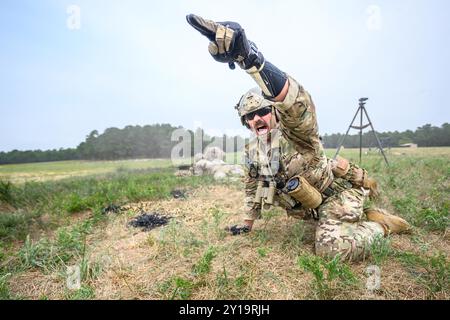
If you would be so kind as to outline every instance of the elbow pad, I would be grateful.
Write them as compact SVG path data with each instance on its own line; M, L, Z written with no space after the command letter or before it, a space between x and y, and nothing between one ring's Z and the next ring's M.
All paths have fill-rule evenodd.
M265 59L263 55L252 41L248 41L248 48L246 49L247 53L244 59L240 59L238 62L241 68L246 70L262 90L264 97L268 99L278 96L282 90L286 82L287 78L286 74Z
M278 96L281 92L286 82L287 78L286 74L280 70L268 61L264 61L259 67L254 66L246 70L250 75L257 83L262 90L265 98L269 99Z

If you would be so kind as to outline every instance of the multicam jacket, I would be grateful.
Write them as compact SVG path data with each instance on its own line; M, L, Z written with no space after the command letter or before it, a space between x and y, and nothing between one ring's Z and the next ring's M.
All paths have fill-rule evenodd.
M331 166L325 154L319 135L315 107L310 95L307 91L292 78L288 76L289 84L289 89L284 101L273 103L278 121L278 127L271 130L269 140L265 137L256 137L247 144L245 150L246 166L245 185L246 199L245 203L247 219L252 220L260 216L261 205L254 202L258 180L250 176L249 172L252 168L248 165L256 159L260 160L262 155L267 158L266 163L274 163L269 171L282 177L285 181L296 175L301 175L312 185L320 191L324 191L333 181ZM281 201L280 206L285 206Z

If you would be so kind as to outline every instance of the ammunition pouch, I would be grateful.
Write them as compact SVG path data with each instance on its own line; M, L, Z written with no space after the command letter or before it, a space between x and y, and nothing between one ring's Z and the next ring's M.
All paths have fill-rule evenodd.
M338 178L334 179L332 183L328 186L321 192L313 186L304 178L300 176L297 176L290 179L287 183L288 196L292 198L301 203L302 207L308 209L315 209L321 205L326 199L347 189L351 189L353 187L350 182L343 178Z
M289 195L301 203L304 208L311 209L317 208L322 202L322 194L314 187L302 176L295 176L289 180L287 184L287 188Z

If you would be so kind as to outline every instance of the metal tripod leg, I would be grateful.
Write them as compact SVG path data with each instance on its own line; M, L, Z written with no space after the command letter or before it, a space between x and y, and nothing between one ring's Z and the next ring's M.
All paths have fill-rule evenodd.
M342 138L339 144L336 152L333 158L335 160L341 148L344 143L347 136L351 128L357 129L359 130L360 142L359 159L361 165L362 157L362 130L369 126L370 126L377 142L379 148L382 154L387 165L389 166L389 163L385 154L383 148L370 119L364 105L367 98L360 99L360 103L358 108L348 128L346 134ZM360 112L360 126L354 126L353 124L359 112ZM363 111L366 116L369 123L363 126Z
M357 116L359 111L360 111L360 107L359 107L354 116L347 130L346 134L342 137L337 149L337 150L333 158L335 160L337 156L338 155L341 148L349 132L352 127L353 123L355 120Z
M364 112L369 122L369 124L371 127L373 133L375 137L379 148L382 154L387 165L389 166L389 163L385 154L383 148L379 139L377 135L370 119L367 112L363 106L363 108Z

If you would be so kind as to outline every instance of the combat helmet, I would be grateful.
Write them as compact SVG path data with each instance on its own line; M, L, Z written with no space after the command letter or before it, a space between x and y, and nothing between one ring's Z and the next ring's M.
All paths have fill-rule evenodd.
M237 110L242 124L248 128L248 124L245 120L245 115L255 111L259 109L272 106L273 102L264 98L261 90L259 87L255 87L246 92L240 99L238 103L235 107Z

